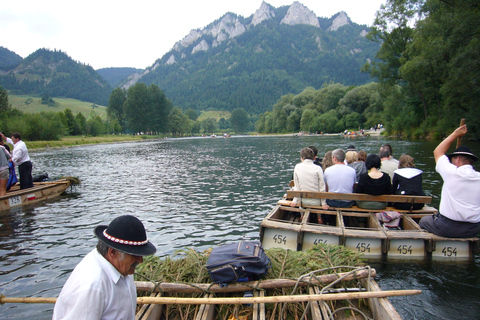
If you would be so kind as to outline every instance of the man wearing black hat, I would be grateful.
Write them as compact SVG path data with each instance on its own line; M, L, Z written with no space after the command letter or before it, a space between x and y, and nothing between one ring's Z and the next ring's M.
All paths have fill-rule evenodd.
M76 266L63 288L56 302L52 319L116 319L135 320L136 290L132 276L137 265L143 261L143 256L153 255L156 251L155 247L147 238L145 229L141 221L132 215L126 215L115 218L108 226L102 225L95 227L94 233L98 239L97 247L83 258L81 262Z
M464 125L455 130L454 132L438 145L434 152L434 156L436 163L436 170L441 176L444 182L442 189L439 213L422 218L419 224L423 229L443 237L464 238L475 237L480 230L480 173L474 170L472 164L478 159L467 146L460 146L451 154L447 156L446 153L453 142L467 133L467 127Z

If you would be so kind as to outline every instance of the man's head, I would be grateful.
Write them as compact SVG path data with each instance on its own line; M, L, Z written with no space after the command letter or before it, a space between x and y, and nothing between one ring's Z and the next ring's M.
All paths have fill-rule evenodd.
M304 148L303 148L300 153L301 159L305 160L306 159L314 160L314 153L312 149L308 147Z
M97 251L107 260L123 275L133 274L136 267L139 263L143 262L143 256L153 255L156 251L155 247L147 238L145 229L140 220L133 216L129 215L126 215L115 218L108 226L102 225L98 226L93 230L99 241L97 245Z
M11 134L11 138L14 143L17 143L20 139L21 141L21 137L19 133L19 132L15 132Z
M343 165L345 158L345 153L343 149L335 149L332 153L332 160L334 164L338 164L342 163Z
M389 149L385 147L383 147L380 149L379 156L382 159L380 160L385 160L390 158L391 154Z
M447 155L451 163L459 167L466 164L471 165L476 161L479 159L471 152L471 151L468 147L464 146L460 146L451 154Z
M311 148L314 154L314 158L316 158L318 154L318 150L317 148L313 146L309 146L310 150Z

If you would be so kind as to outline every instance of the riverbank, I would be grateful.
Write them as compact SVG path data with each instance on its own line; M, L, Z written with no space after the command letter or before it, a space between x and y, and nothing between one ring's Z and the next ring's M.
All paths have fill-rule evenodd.
M72 147L83 145L111 143L132 142L150 140L156 140L164 138L164 136L154 135L102 135L100 136L70 136L64 137L59 140L51 141L25 141L29 150L39 150ZM364 135L367 136L376 137L381 136L384 129L380 129L378 130L366 130ZM327 133L323 134L319 134L318 136L337 136L342 134L340 133ZM272 134L275 136L299 136L298 132L293 134ZM354 137L363 135L349 135Z
M24 141L29 149L30 150L35 150L50 149L70 147L85 145L96 144L113 143L130 142L161 139L161 136L151 135L103 135L94 137L88 136L70 136L64 137L59 140L51 141Z

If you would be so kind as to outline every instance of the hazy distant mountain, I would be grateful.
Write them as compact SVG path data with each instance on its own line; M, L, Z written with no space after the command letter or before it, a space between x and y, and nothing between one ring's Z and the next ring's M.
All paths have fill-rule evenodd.
M185 110L191 108L196 109L231 110L241 107L254 114L265 112L283 95L289 93L298 93L308 86L319 88L326 82L339 82L346 85L359 85L369 82L369 75L360 72L361 68L368 60L373 58L378 48L378 44L368 41L365 36L368 31L367 26L353 23L343 11L330 18L318 18L311 10L296 1L290 6L275 8L263 1L260 8L248 19L230 12L202 29L193 30L167 53L143 72L131 75L122 85L125 89L137 82L153 83L158 85L172 102Z
M0 70L7 71L12 69L19 65L19 64L22 59L22 57L17 54L16 53L11 51L6 48L0 46Z
M136 73L140 73L144 71L143 69L131 68L101 68L103 69L98 69L96 70L110 85L113 88L117 87L120 83L124 81L131 75Z
M35 94L40 95L47 94L52 97L63 97L72 98L104 105L108 104L108 99L112 89L108 82L104 79L90 66L72 60L68 55L61 51L53 51L45 49L39 49L21 61L18 66L8 72L0 73L0 84L7 89L16 94Z

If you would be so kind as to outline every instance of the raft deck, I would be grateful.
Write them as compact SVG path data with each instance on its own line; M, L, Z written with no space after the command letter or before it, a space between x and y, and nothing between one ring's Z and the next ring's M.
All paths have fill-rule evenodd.
M423 196L408 196L392 195L372 196L366 194L298 191L288 190L285 199L280 200L272 210L263 220L260 227L260 238L264 248L279 247L292 250L306 250L321 242L326 244L343 245L363 254L367 259L380 260L426 260L459 261L471 260L479 248L479 238L447 238L438 236L420 228L418 222L423 216L430 215L438 211L434 208L427 205L431 203L431 197ZM292 197L324 199L374 201L387 202L422 203L426 205L420 210L400 210L390 207L381 210L367 209L362 209L355 206L348 208L332 208L325 210L320 206L290 207ZM399 226L402 230L389 230L383 227L377 219L375 214L382 211L396 211L401 214ZM318 224L318 216L331 216L330 224Z

